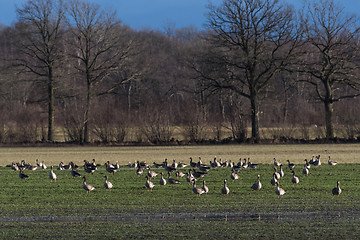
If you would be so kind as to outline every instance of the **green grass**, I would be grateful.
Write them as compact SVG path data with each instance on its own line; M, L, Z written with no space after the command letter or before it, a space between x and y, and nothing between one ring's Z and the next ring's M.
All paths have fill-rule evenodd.
M318 239L355 238L360 232L357 227L360 221L360 160L355 158L347 161L346 151L355 156L358 152L358 145L309 145L253 146L226 146L163 148L159 147L149 148L38 148L0 149L8 155L15 154L18 162L22 155L27 160L39 153L52 157L62 153L80 164L80 156L98 156L103 162L111 155L127 155L132 158L142 161L149 159L159 162L165 157L178 159L187 163L188 156L200 156L207 161L214 156L231 156L231 160L238 156L249 156L256 162L265 162L256 169L244 169L239 172L240 179L234 182L230 180L230 168L212 169L205 179L211 192L198 198L191 190L191 186L182 178L182 185L173 185L159 186L159 176L153 180L156 186L151 193L145 189L145 177L136 175L135 170L124 166L114 175L108 174L102 165L93 175L86 174L81 167L79 172L87 176L87 181L97 188L88 194L82 188L82 179L72 177L69 170L55 171L59 180L51 182L48 176L50 170L25 171L31 178L23 180L18 177L18 173L7 167L0 167L0 239L48 238L52 239L67 238L87 239L91 238L180 239L187 237L198 239L211 238L244 239L255 238L267 239L312 238ZM330 166L323 160L323 165L317 168L312 166L308 177L302 176L303 158L313 154L324 153L327 149L340 163L335 166ZM274 193L275 186L270 185L273 165L269 164L276 153L285 166L285 177L280 180L280 186L286 190L286 194L280 198ZM299 160L294 172L300 179L299 185L292 185L290 171L286 166L284 158L287 154ZM249 188L256 180L256 174L260 174L263 187L258 193ZM225 177L229 180L230 195L225 196L220 193ZM342 194L338 197L333 197L331 191L336 185L337 180L341 181ZM103 185L105 173L114 186L111 192L107 191ZM160 173L164 169L152 169ZM3 161L4 165L11 163Z

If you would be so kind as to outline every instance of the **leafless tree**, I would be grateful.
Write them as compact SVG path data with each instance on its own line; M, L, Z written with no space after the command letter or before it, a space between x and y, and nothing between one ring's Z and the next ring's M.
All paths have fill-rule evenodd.
M118 85L135 78L135 74L125 74L125 69L129 61L129 56L133 46L132 41L122 38L122 29L119 21L115 16L115 11L102 11L98 5L93 4L86 2L74 0L70 1L68 10L69 16L68 22L72 37L69 42L73 51L71 55L76 61L75 67L86 83L86 103L83 126L84 134L84 142L89 142L90 139L89 134L90 131L89 126L92 102L95 96L113 91ZM114 84L105 89L103 85L105 79L109 79L110 76L116 73L122 75L115 77L119 80Z
M16 59L17 65L23 67L25 73L33 74L38 82L46 83L47 87L47 98L46 100L48 108L48 130L47 141L54 141L54 123L55 101L55 97L54 93L55 89L56 69L58 67L62 57L62 44L63 28L62 24L64 17L64 5L62 0L29 0L21 8L17 8L19 23L17 24L18 36L17 40L14 44L20 53Z
M198 73L202 75L202 78L207 80L208 88L217 89L225 88L234 91L238 94L250 100L251 106L252 136L253 141L257 142L260 138L259 131L259 112L260 96L275 76L285 65L290 63L290 59L294 57L294 50L298 43L300 33L296 31L296 23L293 10L288 6L283 4L276 0L228 0L223 2L221 6L217 7L210 7L209 18L209 28L212 32L210 40L214 52L211 60L212 69L217 71L216 75L211 75L196 68ZM221 76L218 72L222 72Z
M351 15L347 15L342 7L338 5L332 0L323 0L307 4L307 14L302 18L308 44L306 54L300 64L299 69L306 77L301 80L308 83L316 89L317 96L324 105L325 112L326 134L327 139L335 137L333 123L333 104L338 101L348 98L353 98L360 95L359 88L360 81L357 76L359 68L358 55L359 48L358 41L359 41L360 23L358 17ZM352 88L353 92L345 92L341 90L346 86Z

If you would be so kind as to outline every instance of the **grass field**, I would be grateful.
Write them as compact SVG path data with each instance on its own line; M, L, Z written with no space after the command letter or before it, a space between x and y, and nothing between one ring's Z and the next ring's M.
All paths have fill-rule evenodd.
M133 147L115 148L111 147L97 148L84 147L72 148L0 148L0 213L0 239L28 239L32 238L69 239L182 239L186 238L203 239L319 239L358 238L360 231L358 227L360 223L360 145L251 145L172 147ZM230 180L231 168L212 169L204 178L210 190L208 194L196 197L186 179L181 179L182 184L159 186L159 176L153 180L156 186L152 192L145 190L145 177L136 175L135 170L124 166L114 175L107 173L103 165L92 175L85 173L81 167L79 172L87 177L87 182L94 185L96 189L88 194L82 188L82 178L72 178L69 170L55 171L58 178L56 182L51 182L48 176L50 170L25 171L31 178L24 180L19 178L18 173L5 166L23 159L35 165L35 159L44 160L47 165L57 166L60 161L68 162L73 161L79 165L86 159L90 160L94 158L101 164L108 160L112 162L117 161L124 165L135 160L160 163L166 158L188 163L190 156L197 160L200 155L206 164L215 157L238 162L238 158L249 157L260 166L256 169L244 169L239 172L240 179L234 182ZM273 156L285 165L285 176L280 181L280 186L286 190L286 194L280 198L274 193L275 187L270 184L273 171ZM305 177L301 172L304 158L309 158L314 154L321 154L323 164L318 167L311 167L309 176ZM296 163L295 171L300 180L298 185L292 185L290 170L286 168L286 158ZM249 188L256 180L259 173L263 187L258 193ZM336 185L337 180L341 181L342 194L338 197L333 197L331 191ZM221 194L224 178L229 179L230 194L226 196ZM105 174L115 186L110 193L103 185ZM335 166L326 165L328 154L339 164ZM165 169L153 169L159 173Z

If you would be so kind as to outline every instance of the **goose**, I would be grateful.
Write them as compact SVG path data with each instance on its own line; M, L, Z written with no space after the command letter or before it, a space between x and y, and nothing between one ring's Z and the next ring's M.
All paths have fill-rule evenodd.
M292 170L294 169L295 165L296 164L290 163L290 160L287 160L289 169Z
M210 163L209 161L210 167L215 168L217 168L217 164L214 162L210 161Z
M81 175L76 171L75 171L73 167L72 168L73 164L72 161L70 164L71 164L71 175L74 177L81 177Z
M333 188L332 191L333 196L337 195L338 197L340 195L342 191L340 187L340 181L337 181L337 187Z
M272 186L273 185L274 185L278 182L276 177L276 173L274 171L273 176L273 177L270 182Z
M67 170L71 169L71 164L70 163L66 165L63 165L63 167L66 171Z
M168 172L168 182L171 184L181 184L181 182L176 179L171 178L171 172Z
M229 159L228 167L233 168L234 167L234 163L230 160Z
M37 158L36 161L36 165L40 168L42 168L42 162L39 162Z
M316 159L314 155L313 155L309 162L309 164L313 165L316 160L314 159Z
M196 163L194 162L193 161L192 157L190 157L190 166L194 168L195 166L196 168Z
M233 165L232 170L237 172L238 171L241 169L241 166L237 165Z
M310 169L311 166L307 159L303 160L305 161L305 163L304 167L308 169Z
M110 173L114 174L117 170L113 165L109 163L109 162L108 160L105 164L106 170L107 171Z
M176 171L176 168L174 168L170 166L168 166L167 160L166 158L163 164L163 169L164 167L165 171L170 172Z
M316 158L316 159L313 163L314 166L320 166L321 165L320 156L319 154Z
M19 163L17 164L19 169L24 170L28 164L25 163L25 160L21 160L20 163L19 165Z
M37 168L37 166L27 165L25 167L26 170L35 171Z
M193 184L192 189L195 194L199 197L201 194L205 193L205 190L203 188L197 187L196 186L196 179L194 179L192 180Z
M151 170L149 166L148 168L147 175L151 178L153 178L157 176L158 174L154 171Z
M182 171L177 171L176 173L176 177L179 178L180 177L181 178L185 176L185 173L181 172Z
M309 164L313 165L311 164L313 164L315 160L315 156L313 154L312 157L309 161Z
M160 172L161 176L160 181L160 185L165 186L167 182L166 181L164 177L163 178L163 174L164 173Z
M242 167L242 158L239 158L239 161L236 165L240 167Z
M226 159L225 162L224 162L220 165L223 167L227 167L229 164Z
M188 173L185 175L187 175L186 180L188 183L191 183L193 179L195 179L191 172L191 169L189 169Z
M86 178L87 177L83 176L84 181L83 179L83 186L82 184L83 187L86 191L88 193L91 191L96 190L94 189L96 188L91 185L86 183Z
M43 160L42 163L41 168L45 170L46 168L47 170L47 167L44 162Z
M246 169L248 167L248 163L246 163L246 158L244 158L244 162L242 164L242 168Z
M198 163L196 163L196 167L197 167L203 164L200 156L199 159Z
M248 167L252 168L253 169L257 168L258 166L258 164L255 164L251 163L250 158L248 158Z
M305 167L304 168L302 172L305 176L308 176L309 172L309 169Z
M33 171L37 169L37 166L32 166L31 164L25 163L25 160L21 160L20 166L18 163L18 167L22 170L29 170Z
M203 177L208 173L206 172L198 172L194 169L192 169L194 178L199 178Z
M93 159L93 163L88 162L90 161L84 160L84 166L83 164L84 170L85 172L93 174L95 171L96 169L97 171L97 167L95 163L95 159Z
M299 183L299 179L296 175L295 177L295 173L296 172L292 171L293 176L292 176L291 180L293 184L298 184Z
M203 184L202 188L206 194L209 192L209 188L205 185L205 180L203 180Z
M114 165L115 169L119 170L120 167L117 160Z
M163 166L163 163L159 164L155 162L153 162L153 165L155 168L159 168Z
M281 164L279 161L278 163L275 157L273 158L274 162L274 165L277 167L281 165Z
M22 170L20 170L19 175L19 176L21 179L25 179L29 178L29 176L23 173Z
M329 165L334 166L338 163L336 162L331 160L331 158L329 155L328 163Z
M97 169L98 164L96 164L96 160L94 159L92 159L92 163L91 164L93 168L95 168L96 171ZM109 161L108 162L109 164Z
M273 170L274 168L274 173L275 177L277 180L280 179L281 176L279 172L277 172L277 170L274 166Z
M18 164L13 162L11 165L11 169L15 170L13 171L18 171L19 169L19 168Z
M50 169L49 177L50 179L55 181L56 183L56 179L57 177L53 170L53 166L51 166L51 171Z
M64 170L63 163L64 162L60 162L58 167L57 170Z
M282 163L280 166L280 170L278 172L280 175L280 177L284 177L284 172L282 168Z
M207 172L210 170L210 167L204 164L201 164L197 166L200 171Z
M145 183L145 187L146 187L148 191L150 189L151 192L154 187L155 186L151 181L149 176L146 176L147 179Z
M108 176L105 175L104 177L105 179L104 186L107 190L108 188L110 192L113 186L113 184L112 183L108 181Z
M228 187L227 186L227 179L224 179L224 185L222 189L221 188L221 193L224 194L228 195L230 191Z
M178 164L175 159L173 159L173 163L172 163L171 167L176 169L178 166Z
M239 177L236 171L233 170L230 176L233 181L237 180L238 178L239 180Z
M279 197L285 194L286 193L285 190L279 187L279 182L276 182L276 187L275 192Z
M260 181L260 175L257 175L258 180L256 180L258 181L254 183L251 187L253 190L258 191L262 188L262 185Z
M128 165L129 168L137 168L138 164L137 166L137 162L135 159L134 163L129 162ZM160 164L160 166L161 166L161 165Z
M138 167L136 171L136 173L138 176L142 174L143 174L143 169L139 164Z
M147 165L146 161L138 162L140 161L137 162L138 166L141 166L143 168L147 168L148 167L148 163Z
M92 166L84 166L84 171L88 173L93 174L95 171L97 169Z
M184 163L183 163L179 163L178 166L180 168L184 168L188 165Z
M221 166L221 164L218 160L217 162L217 157L215 156L213 160L212 165L214 168L217 168Z

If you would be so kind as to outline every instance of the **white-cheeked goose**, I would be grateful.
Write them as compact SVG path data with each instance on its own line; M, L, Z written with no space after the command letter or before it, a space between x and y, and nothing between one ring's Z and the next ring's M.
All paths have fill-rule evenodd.
M108 188L110 192L113 187L113 184L112 183L108 181L108 176L105 175L104 177L105 179L104 186L107 190Z
M227 179L224 179L224 185L222 189L221 188L221 193L227 195L228 195L230 191L228 187L227 186Z
M333 188L332 191L333 196L337 195L338 197L340 195L342 191L340 187L340 181L337 181L337 187Z
M279 183L277 182L276 181L276 186L275 193L279 196L281 196L285 194L286 193L285 190L279 187Z
M57 176L56 175L53 170L53 166L51 166L51 170L49 174L49 178L52 180L56 181Z
M87 177L83 176L84 181L83 179L83 186L82 184L83 187L86 191L88 193L91 191L95 190L95 187L91 185L86 183L86 178Z
M253 190L258 191L262 188L262 185L260 181L260 175L257 175L258 180L256 180L258 181L254 183L251 187Z

